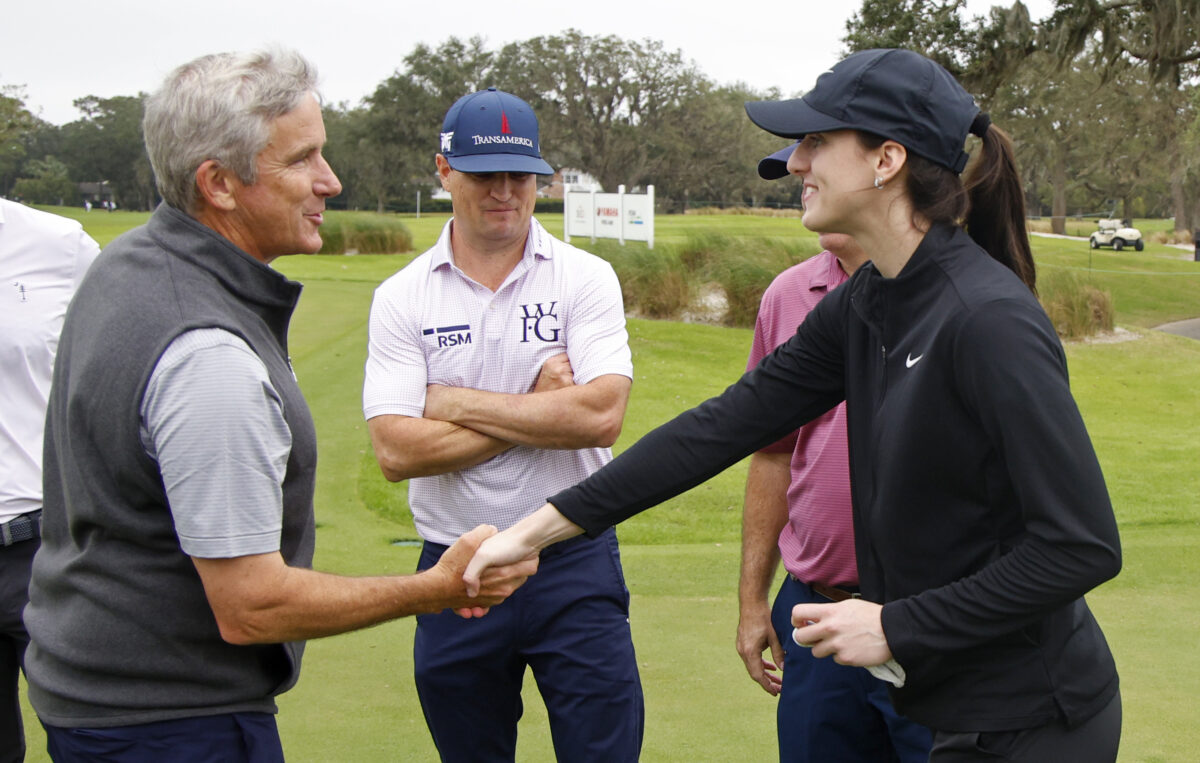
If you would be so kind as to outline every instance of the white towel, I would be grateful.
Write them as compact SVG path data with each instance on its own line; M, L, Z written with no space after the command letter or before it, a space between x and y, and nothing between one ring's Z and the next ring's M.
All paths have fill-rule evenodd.
M874 666L867 666L867 670L878 679L888 682L899 688L904 686L906 678L905 670L892 658L883 664Z

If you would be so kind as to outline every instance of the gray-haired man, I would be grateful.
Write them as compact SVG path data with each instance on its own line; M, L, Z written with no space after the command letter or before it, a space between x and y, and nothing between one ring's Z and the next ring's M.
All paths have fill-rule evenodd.
M321 152L325 136L312 66L294 52L206 56L177 69L147 102L144 135L164 201L145 226L114 240L83 281L65 321L47 414L43 545L35 558L26 621L32 639L26 662L31 702L47 729L49 751L56 760L281 761L274 697L297 681L304 640L364 627L396 617L451 608L478 615L510 593L535 567L530 562L497 576L484 600L467 599L461 581L462 567L491 528L477 528L455 544L451 556L427 574L348 579L310 570L314 542L313 489L317 445L312 421L287 357L286 331L301 288L267 266L276 256L318 251L325 200L342 190Z

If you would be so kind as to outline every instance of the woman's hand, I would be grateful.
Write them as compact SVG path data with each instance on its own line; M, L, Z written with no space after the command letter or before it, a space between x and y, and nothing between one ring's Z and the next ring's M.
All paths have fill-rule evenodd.
M840 664L864 667L880 665L893 658L881 625L882 605L858 599L828 604L800 604L794 607L792 615L793 638L797 643L811 648L815 657L832 657Z

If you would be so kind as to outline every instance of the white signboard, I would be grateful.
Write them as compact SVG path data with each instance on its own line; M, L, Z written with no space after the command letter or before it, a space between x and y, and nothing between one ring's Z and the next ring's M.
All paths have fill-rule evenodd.
M622 214L624 239L648 242L650 248L653 248L654 228L654 187L649 185L647 194L627 194L623 196L623 209Z
M623 186L618 186L618 193L576 192L567 192L564 197L564 239L569 243L572 236L589 238L593 241L598 238L617 238L623 245L626 239L647 242L649 248L653 248L654 232L654 186L647 186L647 194L626 194Z
M569 242L572 235L594 239L593 232L594 228L593 193L567 192L564 196L564 239Z

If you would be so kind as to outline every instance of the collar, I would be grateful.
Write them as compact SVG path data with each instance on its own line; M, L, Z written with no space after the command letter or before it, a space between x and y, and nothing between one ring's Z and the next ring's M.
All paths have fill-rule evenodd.
M889 305L901 304L928 292L931 282L939 278L938 273L944 270L942 260L961 256L966 244L974 244L961 227L944 224L934 224L926 234L900 272L893 278L884 277L869 260L855 272L850 289L850 301L858 315L868 324L882 331L889 318Z
M827 260L826 267L817 269L809 275L808 288L813 291L820 290L831 290L850 278L841 265L836 255L826 250L819 255Z
M535 258L546 260L553 258L554 249L553 244L554 239L548 233L536 218L531 218L522 259L523 263ZM431 251L432 269L454 266L451 242L451 228L454 221L452 218L446 222L438 239Z
M227 290L243 300L269 308L293 309L303 287L245 252L215 231L184 212L162 202L155 210L147 224L147 232L162 248L173 256L213 275Z

